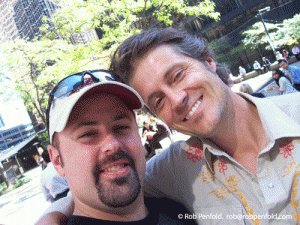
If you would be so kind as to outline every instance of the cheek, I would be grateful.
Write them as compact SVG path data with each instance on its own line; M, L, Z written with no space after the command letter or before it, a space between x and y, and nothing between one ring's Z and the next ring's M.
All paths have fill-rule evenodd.
M160 119L170 127L172 127L173 123L173 117L172 108L171 108L168 106L166 106L163 111L164 112L159 113L158 116Z
M67 179L68 177L72 178L73 183L74 182L81 182L81 183L87 178L92 166L92 154L89 154L89 151L85 151L82 147L78 148L72 145L69 145L67 151L66 150L62 156L62 157L64 161L64 169Z
M137 130L134 134L129 137L125 137L122 142L125 147L125 148L129 150L131 155L133 156L136 161L136 163L143 161L145 159L143 146L142 144L141 137L138 132Z

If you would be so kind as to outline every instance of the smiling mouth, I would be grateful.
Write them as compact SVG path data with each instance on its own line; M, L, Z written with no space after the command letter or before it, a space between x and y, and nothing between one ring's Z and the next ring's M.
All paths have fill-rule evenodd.
M203 100L203 96L202 95L198 101L196 101L196 102L193 106L191 110L189 111L187 115L184 119L183 121L187 121L195 112L199 107L201 104Z
M128 166L128 163L126 163L119 165L110 167L106 169L102 170L102 172L109 172L116 171L125 167Z

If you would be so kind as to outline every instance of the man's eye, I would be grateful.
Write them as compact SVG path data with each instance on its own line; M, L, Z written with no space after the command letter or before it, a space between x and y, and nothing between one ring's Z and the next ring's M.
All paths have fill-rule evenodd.
M177 81L180 77L181 79L181 77L184 73L183 69L182 71L181 69L179 72L178 71L174 77L173 82Z
M156 102L155 103L155 109L159 108L163 98L158 98Z
M113 129L117 132L121 132L126 131L130 129L130 126L118 126Z
M89 137L97 134L97 132L91 131L89 132L87 132L79 136L79 138Z

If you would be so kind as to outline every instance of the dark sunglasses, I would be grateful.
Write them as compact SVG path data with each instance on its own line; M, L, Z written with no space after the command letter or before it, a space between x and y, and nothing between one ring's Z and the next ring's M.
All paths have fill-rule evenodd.
M79 91L83 88L94 83L102 82L107 81L115 81L123 83L121 78L117 75L110 71L106 70L91 70L89 71L85 71L74 74L67 77L62 80L54 87L49 96L47 112L46 111L46 115L47 125L49 129L49 113L52 102L56 99L59 98L70 96L70 95Z

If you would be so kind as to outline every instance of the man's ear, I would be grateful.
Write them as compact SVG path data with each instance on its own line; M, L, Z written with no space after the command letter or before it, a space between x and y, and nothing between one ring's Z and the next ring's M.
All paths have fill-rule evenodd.
M216 64L214 60L210 57L208 57L206 58L205 59L206 64L212 71L216 72Z
M51 161L54 167L60 176L65 176L61 155L59 152L60 151L53 146L54 145L49 145L47 148L48 151L50 156Z

